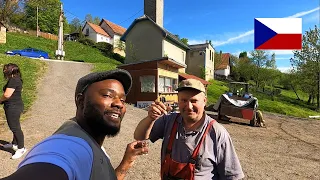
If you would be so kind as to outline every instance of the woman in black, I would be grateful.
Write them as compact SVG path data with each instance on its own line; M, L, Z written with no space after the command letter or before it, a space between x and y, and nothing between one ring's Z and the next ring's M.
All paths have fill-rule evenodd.
M13 139L12 144L7 144L2 147L6 148L12 148L15 152L11 159L17 159L21 157L27 150L24 146L24 136L20 124L20 117L23 111L24 106L21 95L22 91L22 84L23 84L19 67L16 64L10 63L5 65L4 66L3 71L4 77L7 81L6 85L3 88L3 94L0 99L0 103L5 105L3 106L5 114L9 128L13 133Z

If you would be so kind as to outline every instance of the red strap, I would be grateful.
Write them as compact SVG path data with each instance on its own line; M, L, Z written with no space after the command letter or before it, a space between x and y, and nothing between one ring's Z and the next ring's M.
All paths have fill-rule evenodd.
M171 131L171 133L168 145L167 146L166 153L171 153L172 149L172 145L174 140L175 135L176 135L178 123L177 122L178 117L180 117L180 114L177 114L177 115L174 122L173 127Z
M205 139L205 138L207 134L211 128L214 122L215 122L214 118L209 124L208 122L208 126L207 126L205 131L199 143L195 149L191 157L192 159L196 160L196 158L198 155L200 148L200 147Z

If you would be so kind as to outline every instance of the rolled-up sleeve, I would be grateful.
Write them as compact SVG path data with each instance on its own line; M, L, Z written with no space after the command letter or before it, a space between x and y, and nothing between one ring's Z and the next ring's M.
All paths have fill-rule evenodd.
M167 116L163 116L161 117L155 121L155 122L151 130L149 137L151 142L154 142L158 140L159 139L163 139L164 135L165 128L166 124L166 120Z

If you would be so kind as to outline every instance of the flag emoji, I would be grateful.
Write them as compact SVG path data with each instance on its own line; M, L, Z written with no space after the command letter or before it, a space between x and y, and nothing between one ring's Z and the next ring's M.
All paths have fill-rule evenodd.
M255 49L260 50L300 50L302 47L302 18L255 18L254 23L254 45Z

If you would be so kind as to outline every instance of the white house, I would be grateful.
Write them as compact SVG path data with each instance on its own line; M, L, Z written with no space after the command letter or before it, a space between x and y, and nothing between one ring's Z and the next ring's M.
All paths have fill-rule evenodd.
M111 38L111 40L110 44L113 44L114 52L119 54L123 56L125 56L125 52L124 51L125 46L124 42L123 45L121 39L120 41L121 36L125 33L126 29L121 26L114 23L105 19L102 19L99 25L104 31L108 33ZM123 47L121 48L119 48L119 43L121 43Z
M223 53L221 59L221 61L217 68L215 70L215 75L222 76L224 76L226 79L230 74L230 54L228 53Z
M97 43L98 42L104 42L111 43L111 38L109 34L104 31L101 27L95 24L88 22L87 21L82 29L82 33L88 38L92 40Z
M126 30L126 29L116 24L104 19L103 18L99 24L99 25L94 24L89 22L86 22L86 23L82 30L83 34L97 43L98 42L106 42L113 45L114 53L117 53L123 56L125 56L125 45L121 40L120 42L120 37L123 35ZM122 45L122 47L118 46Z

